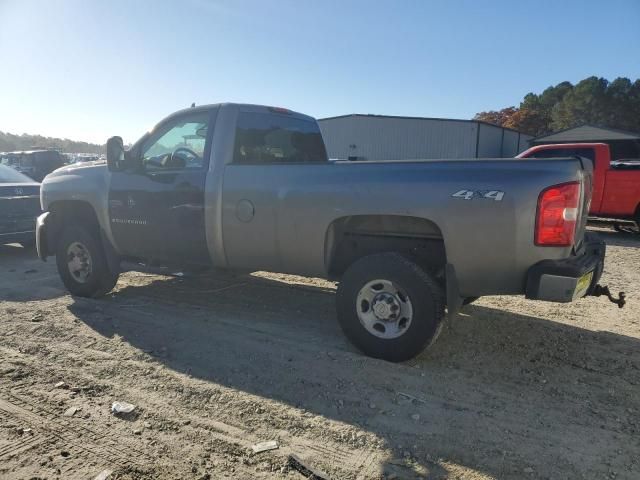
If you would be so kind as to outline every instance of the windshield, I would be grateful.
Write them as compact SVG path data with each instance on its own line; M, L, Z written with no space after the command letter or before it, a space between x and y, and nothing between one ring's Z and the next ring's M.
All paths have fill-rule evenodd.
M0 165L0 183L35 183L32 179L21 173L11 168L4 165Z

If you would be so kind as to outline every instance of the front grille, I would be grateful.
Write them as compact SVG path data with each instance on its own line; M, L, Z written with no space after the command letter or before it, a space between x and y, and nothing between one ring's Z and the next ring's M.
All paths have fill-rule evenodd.
M34 197L0 198L0 233L10 233L22 231L30 231L35 229L35 220L40 213L40 204L39 197L33 196Z

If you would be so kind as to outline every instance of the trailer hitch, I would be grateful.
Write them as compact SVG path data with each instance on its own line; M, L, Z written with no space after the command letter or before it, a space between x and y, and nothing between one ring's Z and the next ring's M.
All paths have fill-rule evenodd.
M619 306L619 308L623 308L626 303L626 297L625 292L619 292L619 298L614 298L610 291L608 286L602 286L597 284L589 295L597 297L604 295L613 303Z

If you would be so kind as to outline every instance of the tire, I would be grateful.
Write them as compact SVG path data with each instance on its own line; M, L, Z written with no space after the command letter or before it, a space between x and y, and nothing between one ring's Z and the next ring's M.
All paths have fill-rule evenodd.
M369 356L395 362L401 362L413 358L436 340L441 328L444 315L444 296L442 290L427 272L400 254L394 253L383 253L363 257L352 264L344 274L338 286L336 298L337 315L340 326L347 337L358 349Z
M59 274L64 284L72 295L84 297L100 297L112 290L118 280L119 272L113 272L109 269L107 259L100 240L96 236L83 227L74 225L64 227L57 243L56 254L56 261ZM74 266L79 267L77 263L91 265L87 268L81 266L72 273L73 267L69 263L75 260ZM80 258L89 260L83 263ZM80 270L84 272L89 271L85 276Z

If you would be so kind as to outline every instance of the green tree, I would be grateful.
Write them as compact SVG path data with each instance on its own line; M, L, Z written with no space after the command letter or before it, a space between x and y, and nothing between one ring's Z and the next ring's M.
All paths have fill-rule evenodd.
M606 79L593 76L578 82L575 86L566 81L547 88L540 94L532 93L526 94L518 108L510 107L501 110L478 113L474 118L518 130L536 136L559 130L587 124L640 132L640 79L633 82L627 78L617 78L611 82Z
M105 153L105 146L78 141L73 141L68 139L64 139L25 134L19 135L4 132L0 132L0 152L4 152L25 150L41 148L52 148L63 152L72 153Z
M607 92L608 82L606 79L593 76L581 81L571 90L567 92L560 102L556 103L553 107L551 116L552 120L551 124L552 130L561 130L585 124L606 125L610 123L608 120L610 110Z

